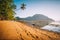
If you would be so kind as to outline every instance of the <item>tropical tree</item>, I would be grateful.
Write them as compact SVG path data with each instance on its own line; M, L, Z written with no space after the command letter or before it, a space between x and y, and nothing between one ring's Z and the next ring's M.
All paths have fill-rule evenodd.
M21 5L21 9L23 10L27 8L25 6L27 5L23 3Z
M16 7L13 1L14 0L0 0L0 20L10 20L14 19L14 13L15 15L14 9L16 9Z

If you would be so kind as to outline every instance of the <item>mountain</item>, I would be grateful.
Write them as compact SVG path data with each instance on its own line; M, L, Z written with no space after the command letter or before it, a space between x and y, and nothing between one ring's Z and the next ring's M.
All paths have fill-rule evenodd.
M47 16L40 14L36 14L31 17L23 18L16 17L19 19L20 19L20 22L22 20L26 22L27 22L27 24L31 25L37 28L39 28L49 24L51 22L55 20L52 19L47 17Z
M53 19L47 17L47 16L40 14L35 14L34 16L25 18L22 18L20 19L30 21L35 20L46 20L53 21Z

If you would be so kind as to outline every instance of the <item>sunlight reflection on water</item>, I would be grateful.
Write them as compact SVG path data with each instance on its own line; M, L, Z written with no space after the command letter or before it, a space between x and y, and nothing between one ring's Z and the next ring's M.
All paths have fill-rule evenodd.
M42 29L49 30L50 31L59 32L60 34L60 25L59 27L48 25L41 28Z

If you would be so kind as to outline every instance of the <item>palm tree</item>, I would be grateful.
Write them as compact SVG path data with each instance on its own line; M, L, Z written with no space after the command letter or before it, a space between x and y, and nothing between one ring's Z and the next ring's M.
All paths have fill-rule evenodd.
M12 20L14 18L15 12L12 10L16 9L16 7L13 1L14 0L0 0L0 20L10 20L8 19Z
M23 10L27 8L25 6L27 5L23 3L21 5L21 9Z

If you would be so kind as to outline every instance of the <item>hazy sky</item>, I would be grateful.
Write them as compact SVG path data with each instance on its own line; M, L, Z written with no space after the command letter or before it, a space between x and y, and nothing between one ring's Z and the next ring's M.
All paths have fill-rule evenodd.
M50 18L54 19L55 20L60 20L60 0L14 0L15 4L17 5L17 9L19 9L20 8L22 3L25 3L26 5L26 9L24 10L20 10L22 9L19 10L14 11L18 14L15 15L23 18L30 16L32 16L36 14L42 14L49 17Z

